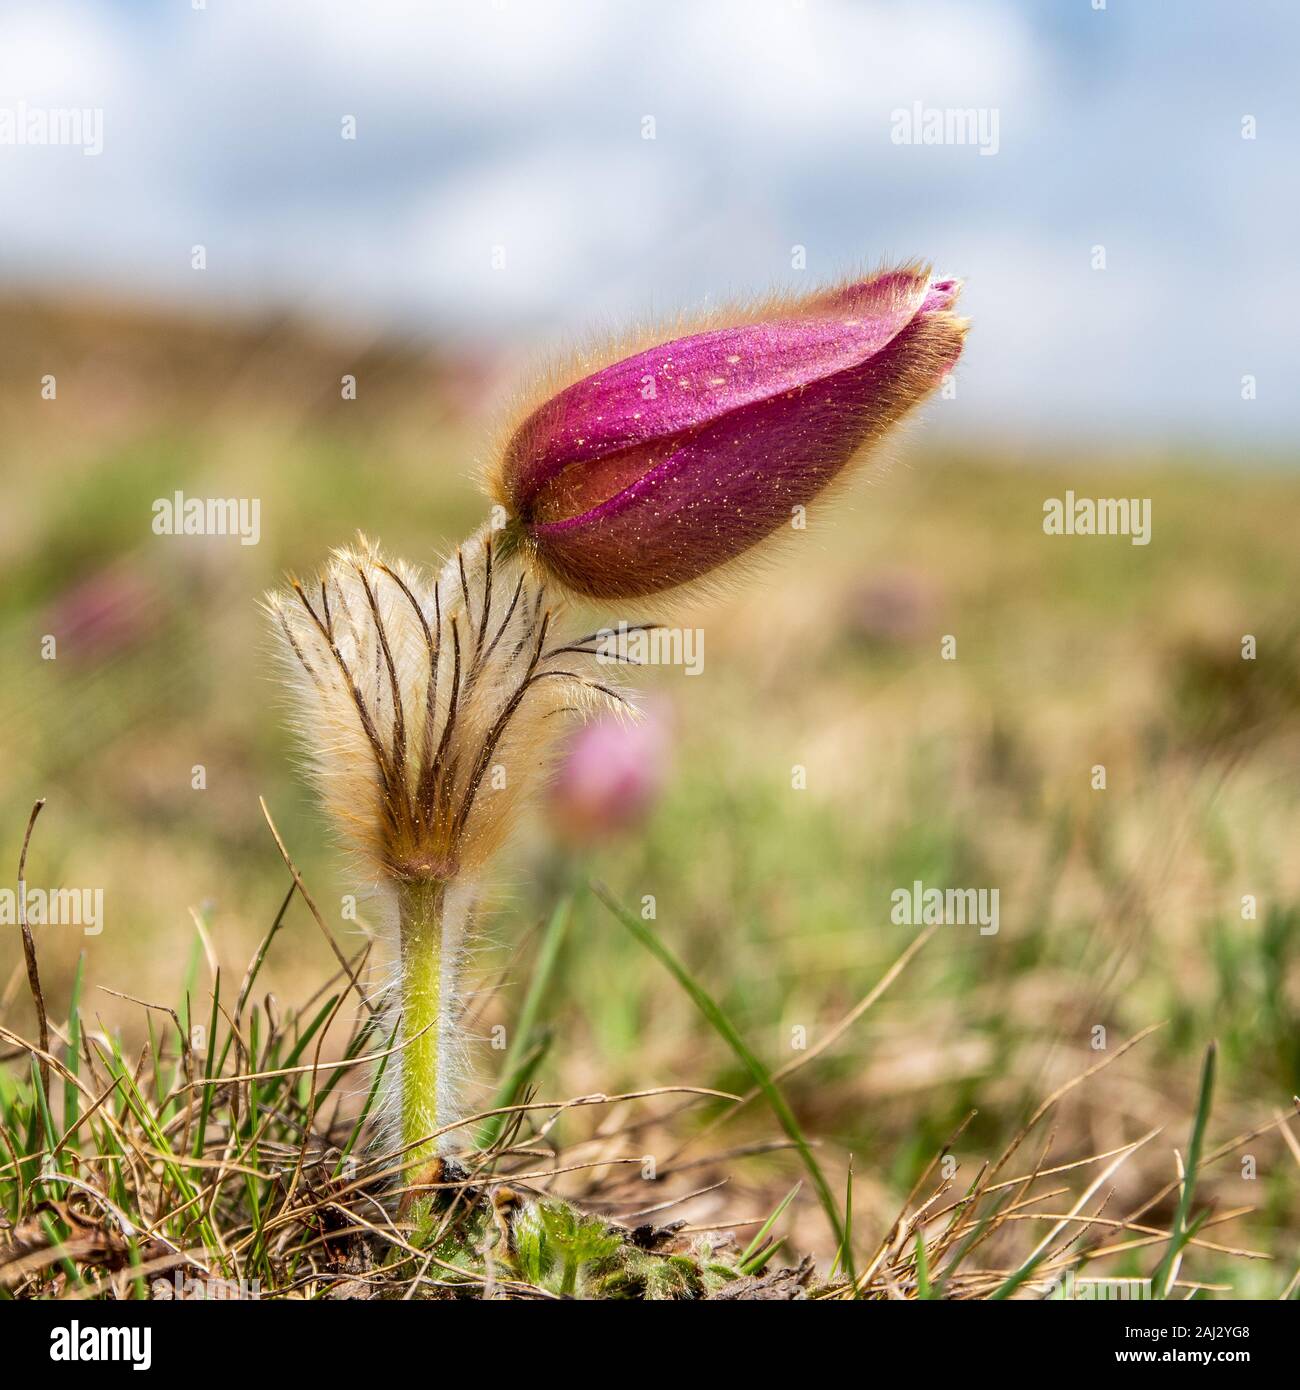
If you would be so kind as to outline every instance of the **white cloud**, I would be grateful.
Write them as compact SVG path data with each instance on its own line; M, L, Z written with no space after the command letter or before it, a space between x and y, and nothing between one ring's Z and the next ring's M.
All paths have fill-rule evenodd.
M39 7L12 7L0 12L0 90L7 105L22 100L31 105L102 105L120 92L130 57L118 29L103 15L79 5L51 0Z
M403 0L210 0L205 10L50 2L0 13L0 102L103 106L105 153L0 148L0 239L11 263L57 281L93 279L219 301L272 298L309 311L345 311L518 338L791 282L790 245L808 245L808 280L887 253L938 255L947 270L971 274L970 309L979 316L968 415L1097 415L1095 400L1167 418L1180 394L1201 410L1235 357L1273 354L1286 316L1269 314L1261 256L1289 265L1286 231L1296 195L1271 175L1286 137L1264 91L1185 81L1186 54L1165 72L1112 15L1089 30L1093 67L1079 68L1078 50L1047 38L1041 13L1029 4L837 0L480 0L422 5ZM889 112L918 101L930 107L998 107L1002 154L989 160L968 149L892 146ZM1204 350L1195 388L1135 367L1143 355L1180 361L1210 313L1222 328ZM1185 288L1234 255L1256 269L1240 293L1221 277L1204 287L1199 317ZM1245 148L1235 130L1245 100L1263 111L1261 143ZM1091 241L1109 241L1115 259L1103 282L1083 270ZM208 245L209 272L189 270L190 245ZM1206 204L1208 181L1233 195L1217 210ZM357 117L357 141L339 139L342 115ZM1098 91L1078 84L1079 72L1107 74ZM656 118L656 140L641 140L644 115ZM505 247L506 269L490 268L496 245Z

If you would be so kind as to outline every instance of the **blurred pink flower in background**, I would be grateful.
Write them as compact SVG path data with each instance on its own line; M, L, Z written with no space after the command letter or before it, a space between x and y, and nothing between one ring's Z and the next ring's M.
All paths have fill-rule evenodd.
M477 423L492 405L508 366L500 357L486 351L465 348L455 354L438 359L437 365L439 398L452 420Z
M89 574L63 591L47 608L41 620L42 630L56 637L59 657L92 664L107 660L140 641L156 627L163 613L159 592L144 574L125 563L117 563Z
M564 750L549 792L548 807L553 828L560 837L572 843L588 843L634 827L645 819L661 793L671 761L672 733L671 710L664 701L651 700L642 705L643 717L638 722L611 715L601 716L575 730Z
M922 639L932 627L939 601L937 589L924 575L905 569L880 572L854 583L843 602L843 628L856 640L886 645L903 645Z

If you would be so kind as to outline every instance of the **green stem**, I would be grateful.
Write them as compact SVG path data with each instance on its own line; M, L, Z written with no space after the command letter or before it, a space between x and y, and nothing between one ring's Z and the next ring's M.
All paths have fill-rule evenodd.
M437 879L404 883L399 890L401 1038L404 1044L400 1056L400 1131L402 1146L415 1145L405 1154L405 1160L431 1160L438 1155L439 1140L429 1138L440 1126L439 1085L445 1085L443 1047L446 1029L442 1006L443 983L442 978L444 913L447 885Z
M579 1262L576 1251L571 1248L566 1248L564 1255L564 1261L560 1293L562 1297L572 1297L576 1290L577 1275L579 1267Z

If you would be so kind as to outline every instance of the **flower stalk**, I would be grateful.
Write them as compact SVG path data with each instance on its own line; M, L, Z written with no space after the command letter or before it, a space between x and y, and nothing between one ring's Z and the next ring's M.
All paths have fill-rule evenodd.
M396 1063L401 1078L400 1095L399 1139L405 1160L415 1162L436 1158L438 1142L434 1137L446 1115L445 1096L450 1057L444 1062L447 1005L444 1001L443 974L444 951L443 934L447 884L434 878L403 883L398 891L401 1034L407 1041Z

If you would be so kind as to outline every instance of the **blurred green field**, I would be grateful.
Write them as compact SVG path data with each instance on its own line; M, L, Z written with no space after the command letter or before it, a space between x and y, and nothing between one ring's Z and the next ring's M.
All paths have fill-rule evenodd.
M736 596L674 615L705 632L704 673L647 669L640 681L673 729L665 794L638 830L585 845L557 844L540 814L501 865L477 966L486 997L473 1051L486 1102L500 1061L489 1030L515 1017L543 918L566 891L578 898L546 1014L551 1038L537 1081L548 1098L682 1082L742 1091L748 1082L682 993L582 886L596 878L630 906L653 894L656 927L774 1068L815 1043L876 983L917 933L890 920L891 892L912 885L998 888L1000 930L943 926L880 1003L787 1088L837 1184L853 1155L855 1223L879 1237L927 1161L973 1108L955 1153L967 1181L1048 1093L1156 1021L1166 1025L1063 1104L1051 1153L1061 1160L1115 1149L1157 1124L1166 1129L1115 1176L1115 1217L1176 1176L1174 1148L1185 1149L1203 1049L1216 1036L1223 1052L1211 1147L1272 1122L1300 1088L1300 665L1299 475L1210 458L978 456L933 450L922 428ZM0 531L0 848L14 866L32 800L47 798L27 869L29 884L104 887L105 930L38 929L40 966L55 1022L84 949L90 1013L139 1042L140 1008L94 986L171 1004L197 945L191 908L203 918L223 970L238 980L289 884L257 803L261 795L340 940L359 931L342 910L348 894L372 922L379 908L334 849L301 778L280 715L259 598L287 567L307 571L359 527L408 560L431 562L486 514L471 474L490 433L478 374L422 356L259 324L225 341L200 329L46 319L27 308L6 318L60 359L58 400L4 396L5 504ZM1270 1259L1195 1249L1184 1270L1242 1296L1279 1294L1300 1258L1300 1151L1273 1128L1209 1168L1201 1192L1221 1211L1255 1209L1213 1231L1213 1241ZM762 1216L798 1176L797 1158L779 1151L684 1169L674 1192L729 1181L684 1209L697 1224ZM1043 535L1042 502L1073 488L1078 495L1151 497L1153 542ZM175 493L261 499L261 541L153 536L151 505ZM334 965L327 944L297 901L258 982L287 1004L314 994ZM0 1019L27 1037L34 1027L17 930L0 935ZM667 1158L715 1112L672 1104L644 1134L645 1152ZM754 1105L692 1151L762 1143L778 1131ZM793 1210L790 1248L831 1253L816 1201L806 1190ZM357 371L358 400L338 399L339 374ZM586 1138L597 1121L564 1118L559 1132ZM1257 659L1241 660L1243 635L1257 638Z

